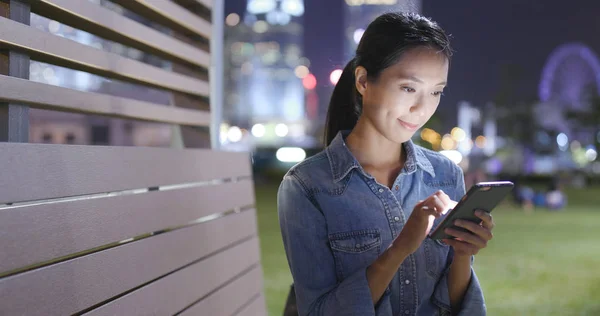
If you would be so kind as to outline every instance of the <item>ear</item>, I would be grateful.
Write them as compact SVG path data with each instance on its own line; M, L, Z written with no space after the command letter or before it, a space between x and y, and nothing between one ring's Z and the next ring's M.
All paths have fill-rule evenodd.
M362 66L358 66L355 70L355 85L358 92L362 95L366 92L367 86L367 70Z

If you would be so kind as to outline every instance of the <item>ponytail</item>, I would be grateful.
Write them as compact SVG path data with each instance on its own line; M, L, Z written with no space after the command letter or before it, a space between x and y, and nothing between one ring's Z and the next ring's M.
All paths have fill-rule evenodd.
M340 78L335 87L330 100L326 119L325 134L326 145L329 145L336 136L339 131L353 129L357 122L362 110L362 103L361 98L355 87L355 79L356 57L346 65Z

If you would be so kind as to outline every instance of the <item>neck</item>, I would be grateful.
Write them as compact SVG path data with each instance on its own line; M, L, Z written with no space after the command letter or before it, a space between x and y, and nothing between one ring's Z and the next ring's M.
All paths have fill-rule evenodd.
M405 155L402 144L395 143L386 138L362 117L346 139L347 146L352 153L356 158L363 168L368 167L372 167L378 169L391 169L401 168L405 160Z

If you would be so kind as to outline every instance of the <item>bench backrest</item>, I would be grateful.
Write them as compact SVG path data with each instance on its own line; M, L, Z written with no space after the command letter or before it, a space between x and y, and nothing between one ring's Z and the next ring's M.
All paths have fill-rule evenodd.
M210 149L212 115L220 108L220 97L213 92L219 85L208 81L209 69L212 80L219 77L217 68L209 56L218 49L219 41L209 41L220 29L210 22L219 10L222 19L222 1L196 0L113 0L124 10L135 14L120 14L89 0L0 0L0 315L266 315L263 291L251 164L248 153L223 152ZM30 108L171 124L177 131L178 139L171 148L45 144L29 143ZM86 92L28 80L30 60L57 65L168 92L172 97L171 106L101 93ZM76 42L29 26L31 12L173 62L169 68L162 68ZM161 32L136 20L136 14L171 31Z

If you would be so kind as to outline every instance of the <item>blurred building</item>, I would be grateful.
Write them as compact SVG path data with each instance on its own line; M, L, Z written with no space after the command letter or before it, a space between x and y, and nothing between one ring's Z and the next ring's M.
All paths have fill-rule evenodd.
M383 13L396 11L421 13L421 0L345 0L344 11L344 34L345 42L344 49L348 60L354 57L355 51L364 31L370 22Z
M310 63L303 55L303 30L302 19L304 12L304 4L302 0L248 0L245 13L241 16L232 12L226 19L224 52L225 58L224 73L225 83L223 117L226 124L222 139L225 148L238 146L242 148L267 146L274 147L285 144L309 146L313 141L305 135L310 134L310 109L307 109L306 93L313 88L310 81L314 78L309 72Z
M80 144L130 146L170 146L172 129L169 125L109 118L98 116L68 113L36 109L30 109L30 142L39 143ZM164 90L159 90L115 80L111 80L85 72L48 64L31 60L30 67L30 80L38 82L76 90L94 92L143 101L167 105L171 104L172 93ZM100 38L88 33L32 13L31 18L31 25L36 28L73 41L163 68L169 68L171 63L132 48ZM120 14L125 15L141 23L147 23L137 16L107 0L88 0Z

